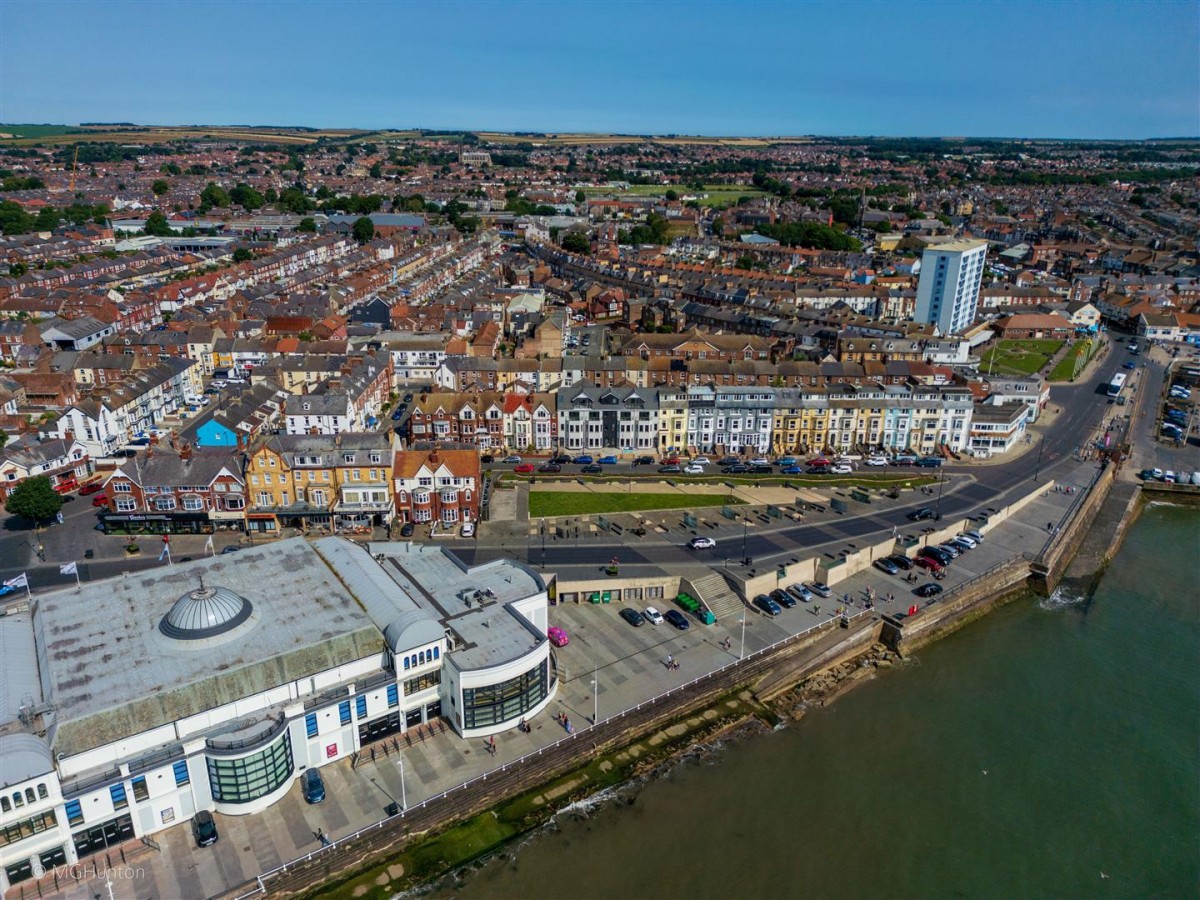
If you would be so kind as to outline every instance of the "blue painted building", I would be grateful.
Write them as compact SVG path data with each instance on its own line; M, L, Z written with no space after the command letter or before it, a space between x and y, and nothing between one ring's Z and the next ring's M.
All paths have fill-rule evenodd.
M214 417L198 426L195 432L197 447L219 447L236 448L238 443L238 433Z

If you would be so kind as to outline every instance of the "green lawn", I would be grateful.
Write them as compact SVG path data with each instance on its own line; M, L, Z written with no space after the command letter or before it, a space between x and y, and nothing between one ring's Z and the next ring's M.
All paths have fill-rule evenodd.
M1079 342L1057 363L1048 376L1048 381L1068 381L1073 380L1077 364L1081 367L1084 363L1079 359L1089 356L1093 345L1091 341L1086 339Z
M980 368L983 373L992 372L1000 374L1031 375L1041 370L1064 342L1059 340L1034 340L1000 340L983 356Z
M729 495L723 494L631 493L598 493L578 491L565 492L547 491L530 491L529 513L532 518L552 516L598 514L624 512L722 506L730 503Z

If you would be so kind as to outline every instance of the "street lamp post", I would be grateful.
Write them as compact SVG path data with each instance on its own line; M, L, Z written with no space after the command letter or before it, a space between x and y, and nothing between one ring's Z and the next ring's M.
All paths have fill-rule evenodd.
M739 653L739 660L744 658L745 637L746 619L745 613L740 620L741 628L741 641Z
M1043 433L1039 446L1039 450L1035 470L1035 475L1034 477L1035 483L1038 481L1040 473L1040 468L1045 440L1045 436Z
M593 678L591 681L591 685L593 689L593 695L594 705L592 723L594 728L598 721L598 674L596 669L594 669Z
M940 508L942 497L942 493L947 477L944 472L940 473L938 494L936 503L935 516L935 521L940 520L941 516Z
M398 757L397 764L400 774L401 782L402 804L401 802L402 809L407 810L406 793L406 788L404 771L403 756L402 751Z
M742 561L743 565L748 566L750 563L747 553L748 521L749 521L747 516L743 515L743 529L742 552Z

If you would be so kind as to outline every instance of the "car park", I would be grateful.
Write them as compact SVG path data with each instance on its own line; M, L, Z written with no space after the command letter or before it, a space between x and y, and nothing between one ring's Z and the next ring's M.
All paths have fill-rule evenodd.
M685 616L677 610L672 609L664 613L664 619L678 630L687 630L690 626L690 624Z
M410 537L414 534L415 526L413 523L409 522L404 524L401 529L400 533L402 537Z
M906 518L914 522L926 520L931 520L935 518L935 513L931 508L925 507L907 513Z
M698 475L704 474L704 469L702 465L690 464L683 468L683 474Z
M794 608L797 603L796 598L787 591L783 589L772 590L769 596L778 604L784 608Z
M931 597L942 593L943 589L942 585L935 583L925 583L914 589L914 594L921 597Z
M682 474L683 470L681 466L673 464L659 466L657 471L661 474Z
M693 550L712 549L716 547L716 542L713 538L699 536L692 538L687 545Z
M321 803L325 798L325 786L318 770L314 768L310 768L304 771L302 778L304 800L310 804Z
M754 599L754 604L765 613L773 617L780 615L783 609L770 597L764 594L759 594Z
M461 537L472 537L475 533L475 524L469 522L463 524L461 530Z
M553 463L547 463L537 468L537 471L543 473L558 473L562 471L562 467L560 465Z
M809 582L806 586L811 593L823 598L830 598L832 595L832 590L829 586L822 582Z
M562 647L568 645L570 640L568 632L557 626L552 626L547 629L547 636L550 642L556 647Z
M594 463L594 458L590 455L583 455L576 456L573 461L575 464L582 465L589 465Z
M602 465L615 465L618 461L616 456L611 455L607 455L599 458L597 462Z
M521 464L514 466L513 472L520 474L527 474L535 472L535 466L531 463L522 463Z
M894 562L887 558L882 558L874 561L873 565L880 570L890 575L895 575L899 573L900 569Z
M804 584L796 583L788 587L787 591L797 600L808 603L814 600L813 594Z
M644 618L653 625L659 625L664 623L664 617L655 607L651 606L645 609L643 613Z
M599 474L603 472L603 467L598 464L592 464L584 465L580 471L583 474Z
M895 554L887 558L896 566L900 569L906 571L911 570L914 562L905 555L901 554Z
M645 620L643 615L635 609L626 606L619 611L619 615L629 624L636 627L643 625Z
M514 454L505 457L502 462L506 464L514 464L522 462L522 456Z
M205 847L217 843L219 836L214 819L211 813L205 810L197 811L192 820L192 830L198 847Z

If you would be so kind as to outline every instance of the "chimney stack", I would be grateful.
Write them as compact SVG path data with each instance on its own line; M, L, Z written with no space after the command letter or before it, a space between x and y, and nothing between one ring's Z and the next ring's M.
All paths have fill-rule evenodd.
M186 442L180 451L180 459L185 462L190 462L192 455L192 445Z

